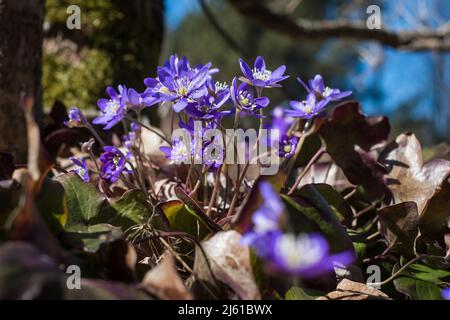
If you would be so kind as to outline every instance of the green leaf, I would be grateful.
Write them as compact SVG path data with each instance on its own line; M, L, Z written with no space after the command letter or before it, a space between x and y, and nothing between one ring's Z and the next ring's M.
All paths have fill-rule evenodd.
M153 210L147 200L147 196L140 190L130 190L125 192L119 200L115 201L109 202L109 206L105 206L102 210L100 218L102 223L106 221L115 226L119 226L126 230L134 225L142 223L149 219Z
M105 199L94 186L81 180L78 175L71 173L58 177L58 181L62 184L66 194L66 203L68 215L66 224L64 226L66 230L71 230L79 228L81 226L87 226L96 224L101 208L105 201Z
M196 212L186 205L180 200L171 200L161 204L161 207L166 216L169 221L170 226L172 231L180 231L188 233L200 239L204 238L208 233L208 226L204 222L204 221L197 216Z
M426 281L431 282L435 284L439 284L446 283L450 282L450 272L445 270L438 269L434 269L425 265L419 264L412 264L407 270L408 274L412 277L417 279Z
M393 281L395 286L398 291L407 295L414 300L442 300L441 291L440 287L435 284L421 280L416 279L407 277L400 277Z
M75 226L63 232L60 237L62 243L66 246L82 250L89 252L97 252L101 245L107 243L114 241L123 237L123 234L121 228L113 226L109 224L97 224L90 226Z
M353 244L345 229L335 216L333 211L320 194L320 193L312 191L315 186L307 185L301 190L309 189L314 195L313 201L309 201L298 197L290 197L282 194L282 199L286 206L288 215L288 222L287 226L295 233L302 233L321 232L326 238L330 246L331 252L335 253L349 250L354 251ZM299 194L302 194L300 189Z
M299 287L292 287L286 292L285 296L285 300L314 300L319 297L324 295L326 293L317 290L307 289Z
M353 218L353 214L352 210L350 206L339 192L338 192L331 186L327 184L313 184L308 187L301 188L298 194L313 201L317 201L317 196L312 189L312 185L316 189L325 200L329 206L332 210L334 214L341 223L347 224L351 223Z

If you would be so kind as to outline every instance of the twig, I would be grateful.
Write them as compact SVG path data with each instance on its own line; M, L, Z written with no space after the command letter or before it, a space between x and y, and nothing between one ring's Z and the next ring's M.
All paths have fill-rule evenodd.
M332 21L312 21L303 19L295 21L288 16L276 13L267 8L261 1L257 0L228 0L246 19L262 27L266 28L294 39L312 39L310 40L337 38L344 38L360 40L372 40L391 47L403 50L416 51L425 51L429 50L442 51L450 51L450 26L444 25L436 30L404 31L397 32L383 29L369 29L365 22L353 22L343 19Z
M292 195L294 193L301 181L318 159L325 153L325 148L321 147L311 159L307 165L298 177L294 184L288 193L288 195Z

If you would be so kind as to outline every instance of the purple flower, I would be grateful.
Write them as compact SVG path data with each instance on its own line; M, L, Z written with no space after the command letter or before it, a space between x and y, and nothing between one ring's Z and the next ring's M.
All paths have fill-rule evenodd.
M281 107L277 107L273 109L272 114L271 128L275 128L279 130L281 136L286 134L291 126L295 121L295 119L286 115L285 108Z
M258 254L263 257L267 255L266 252L267 246L264 244L275 234L279 234L280 227L279 222L284 210L284 206L279 196L269 182L262 181L259 186L259 190L264 201L259 208L255 212L252 217L253 224L253 228L245 233L241 240L243 244L255 247ZM264 241L260 242L262 238Z
M65 125L70 128L86 126L87 121L86 119L80 110L77 107L73 106L70 110L68 115L69 119L69 120L64 122L64 126Z
M294 118L287 116L284 108L278 107L273 110L272 115L271 124L267 127L272 130L277 128L278 132L278 141L279 145L278 156L284 158L290 158L295 152L298 142L297 137L288 134L289 129L294 122ZM271 135L270 139L273 140L274 139Z
M224 149L223 145L217 142L215 138L211 141L205 143L202 151L203 159L203 163L211 170L219 169L223 162L224 156Z
M242 110L243 110L257 116L257 111L268 106L270 102L267 97L257 97L255 98L253 89L249 88L248 83L242 82L238 87L236 78L234 78L232 83L231 90L231 97L235 106Z
M280 138L279 145L278 156L282 158L288 158L292 157L295 153L297 147L298 141L297 137L293 136L290 136L284 135Z
M449 288L443 289L442 294L443 298L446 300L450 300L450 286Z
M202 97L197 101L188 104L186 110L187 113L192 116L202 120L216 120L220 119L225 116L232 114L232 110L220 111L221 107L227 102L230 96L230 93L228 89L219 91L216 95L206 95Z
M343 266L347 266L353 262L355 256L350 252L344 252L334 255L329 255L329 246L326 240L320 234L301 234L297 236L291 233L277 235L273 240L273 253L272 257L274 266L281 271L306 278L316 277L322 274L333 270L335 264Z
M142 108L149 107L155 104L156 104L155 99L152 99L154 98L148 96L145 92L141 94L139 93L134 89L130 88L127 93L128 97L127 105L129 109L137 110L141 110Z
M328 100L320 100L319 102L314 94L308 94L306 101L291 101L290 106L295 110L286 110L286 113L288 116L301 118L306 119L310 119L321 113L325 108Z
M129 159L132 157L133 153L132 149L136 146L141 130L141 129L140 125L135 122L132 122L130 126L131 126L131 131L127 134L123 136L123 144L126 150L125 154L127 159Z
M315 94L317 101L324 100L328 103L332 101L336 101L342 99L351 95L353 93L350 91L341 92L339 89L332 88L325 86L323 77L320 75L316 75L313 79L309 80L309 86L304 83L300 77L296 79L302 84L309 94Z
M127 110L127 106L128 98L126 86L120 85L118 86L119 94L115 89L108 86L106 90L111 99L102 99L98 100L97 104L103 113L98 117L93 120L93 124L105 124L104 130L106 130L111 128L119 122L125 117Z
M190 142L186 142L181 139L179 140L174 140L171 147L164 146L159 148L166 156L166 158L170 159L174 164L190 163L191 152L190 149L193 146L189 146L187 145L191 143Z
M154 99L151 103L166 101L175 103L173 108L175 112L179 112L186 108L188 104L195 101L208 93L205 83L210 77L210 69L211 64L191 68L187 59L184 57L180 59L174 54L162 67L158 67L158 76L156 79L150 78L145 79L144 82L148 88L144 95L144 99Z
M191 135L191 136L195 136L196 130L199 136L203 136L207 130L217 128L217 122L213 121L203 122L200 120L194 120L194 118L189 118L188 122L186 123L182 121L179 122L179 127L184 129L188 131Z
M103 164L101 168L101 177L109 182L113 182L117 181L120 175L124 170L127 171L125 167L126 167L126 158L124 154L117 148L113 146L106 146L103 148L104 152L100 157L100 160Z
M261 182L259 189L262 197L264 201L252 217L253 224L253 228L243 234L241 241L244 245L248 245L253 247L258 255L268 261L272 267L279 271L303 277L314 277L323 273L333 270L335 264L346 266L352 263L354 257L352 252L344 252L334 255L330 255L328 242L320 234L301 234L297 236L292 233L282 233L280 226L280 219L285 209L280 197L268 182Z
M255 61L253 70L251 69L246 62L239 58L239 64L244 76L246 76L242 80L253 86L260 88L267 88L280 87L282 86L278 83L290 77L284 75L286 68L283 64L275 70L273 72L267 69L264 59L260 56L258 56Z
M90 181L89 172L86 161L85 159L81 159L81 161L74 157L71 157L70 159L76 166L76 168L70 172L73 172L77 174L78 174L83 181L88 182Z

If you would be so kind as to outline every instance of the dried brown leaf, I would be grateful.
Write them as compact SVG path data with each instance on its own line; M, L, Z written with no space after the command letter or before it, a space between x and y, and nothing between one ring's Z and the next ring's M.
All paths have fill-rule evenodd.
M166 253L161 263L147 273L142 281L141 286L150 293L161 299L178 300L192 300L192 295L188 290L176 270L173 255Z
M316 300L390 300L390 298L384 293L374 288L362 283L354 282L347 279L343 279L338 285L336 291L330 292L326 296L320 297Z

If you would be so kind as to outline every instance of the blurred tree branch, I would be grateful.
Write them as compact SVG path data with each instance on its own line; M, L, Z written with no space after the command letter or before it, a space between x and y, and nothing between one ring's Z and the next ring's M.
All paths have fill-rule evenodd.
M376 41L380 43L397 49L413 51L425 51L429 50L440 51L450 51L450 24L445 24L439 28L420 31L407 31L397 32L386 30L372 30L368 29L365 22L352 22L346 19L331 21L314 21L302 19L295 21L288 16L276 13L267 8L260 0L228 0L231 5L242 15L247 19L255 24L294 39L315 39L344 38L368 41Z

